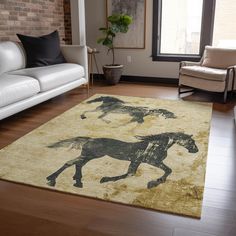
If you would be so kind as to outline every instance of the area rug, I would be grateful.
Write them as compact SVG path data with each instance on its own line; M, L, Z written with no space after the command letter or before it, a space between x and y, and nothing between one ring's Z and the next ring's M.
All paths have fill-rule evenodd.
M212 109L211 103L197 103L147 98L118 96L97 94L19 139L10 145L0 150L0 178L12 181L71 193L121 203L199 218L201 214L205 177L210 122Z

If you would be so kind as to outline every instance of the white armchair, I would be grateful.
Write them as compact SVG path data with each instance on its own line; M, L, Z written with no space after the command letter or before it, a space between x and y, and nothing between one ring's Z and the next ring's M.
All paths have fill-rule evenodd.
M213 92L224 92L224 102L226 102L228 92L236 90L235 76L236 64L236 49L217 48L209 46L206 46L203 56L200 62L190 62L184 61L180 63L179 78L179 96L183 93L194 91L194 88ZM192 90L183 90L182 87L188 87Z

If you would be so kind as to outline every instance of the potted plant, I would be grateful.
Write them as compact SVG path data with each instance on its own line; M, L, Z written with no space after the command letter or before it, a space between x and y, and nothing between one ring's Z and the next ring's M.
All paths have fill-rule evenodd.
M119 33L127 33L129 26L132 22L132 17L128 15L124 14L113 14L107 18L108 26L105 28L99 28L99 29L103 34L104 36L98 39L97 43L101 44L107 47L108 49L108 53L111 52L112 54L112 64L106 65L103 66L103 71L107 82L112 85L116 84L119 82L123 69L123 65L117 64L115 64L115 55L114 40L118 32Z

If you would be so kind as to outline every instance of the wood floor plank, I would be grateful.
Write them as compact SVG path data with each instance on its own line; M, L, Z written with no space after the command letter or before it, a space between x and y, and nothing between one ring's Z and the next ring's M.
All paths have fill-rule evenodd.
M228 168L223 169L223 168L217 165L213 165L215 166L211 168L207 167L206 178L205 186L209 188L222 189L222 190L231 191L236 191L236 181L235 183L236 176L235 169L231 168L230 169Z
M14 236L28 236L26 235L35 236L49 235L66 236L78 236L83 235L84 230L69 226L68 225L60 224L56 222L50 221L33 216L29 216L9 211L1 210L0 219L1 224L0 225L0 229L1 235L8 236L12 229L16 229L14 232ZM98 234L98 232L90 232L86 230L87 235L95 235L95 234L99 236L105 235L107 234ZM11 223L9 225L9 219L11 219Z
M78 235L84 236L88 235L103 236L113 235L122 236L150 236L232 236L236 235L236 152L236 130L233 121L233 108L236 103L236 98L227 104L214 103L213 109L206 176L206 188L204 193L203 210L201 219L194 219L187 217L179 216L98 200L32 187L0 180L0 234L6 236L30 235L34 236L43 235L71 236ZM6 119L0 122L0 148L5 146L79 103L88 97L85 88L78 88ZM138 84L122 82L116 86L108 86L102 83L97 83L90 92L90 96L97 93L106 94L160 98L178 100L177 88L172 86L159 86L155 84ZM187 97L183 97L185 101L198 101L217 102L222 101L221 95L197 92Z
M208 188L206 187L204 191L204 196L203 205L206 206L214 208L218 208L232 211L236 211L236 192L234 191L228 191L217 189Z
M174 231L174 232L173 236L214 236L216 235L205 233L193 231L182 229L176 228Z

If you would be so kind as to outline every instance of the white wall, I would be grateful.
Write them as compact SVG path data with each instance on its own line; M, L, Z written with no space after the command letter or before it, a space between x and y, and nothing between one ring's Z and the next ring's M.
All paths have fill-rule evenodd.
M142 76L153 77L174 78L178 78L178 73L179 63L173 62L160 62L152 61L151 55L152 51L152 22L153 0L146 0L147 4L146 13L146 45L145 49L116 49L116 63L123 64L125 65L124 75ZM105 47L97 44L96 41L101 35L98 29L101 27L106 26L106 0L85 0L86 18L86 31L87 45L93 48L97 48L100 52L97 56L100 72L101 74L101 66L105 64L111 64L111 55L107 56L107 52ZM132 56L132 63L127 63L127 56ZM96 73L96 69L94 72Z
M234 23L236 19L235 11L236 13L236 7L235 0L226 0L228 1L222 0L217 0L216 3L216 14L214 23L213 44L215 46L219 46L217 45L221 44L221 46L233 46L235 49L236 37L236 29L233 25L233 21Z

